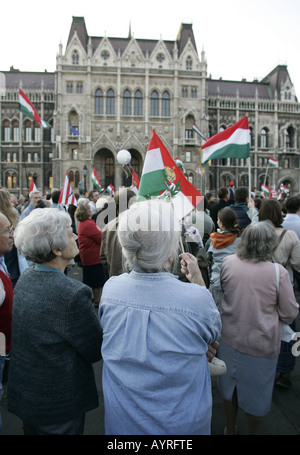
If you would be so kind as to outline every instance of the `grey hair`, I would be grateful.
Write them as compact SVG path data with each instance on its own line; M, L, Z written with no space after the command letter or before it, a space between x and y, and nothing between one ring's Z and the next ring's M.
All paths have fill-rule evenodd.
M256 263L263 261L268 261L272 259L272 255L277 246L278 241L275 229L271 222L267 221L262 221L254 224L251 224L244 230L239 244L237 250L237 256L242 260L247 260L251 262Z
M54 259L56 255L52 252L52 248L64 250L68 245L68 238L66 228L71 226L71 219L68 213L62 210L55 208L36 208L29 215L19 222L16 228L14 236L15 245L22 255L29 260L36 263L41 263L48 262Z
M122 213L119 217L118 237L121 245L123 254L125 261L124 265L126 270L133 270L141 272L161 272L170 270L169 258L173 258L173 268L178 260L179 237L181 230L179 221L175 218L173 209L171 203L155 199L146 201L136 202L127 210Z

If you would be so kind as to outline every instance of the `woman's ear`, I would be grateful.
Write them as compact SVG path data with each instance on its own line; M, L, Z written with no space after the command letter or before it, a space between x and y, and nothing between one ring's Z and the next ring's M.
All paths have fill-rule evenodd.
M62 255L62 251L63 250L52 247L52 251L54 255L55 253L55 256L60 256Z

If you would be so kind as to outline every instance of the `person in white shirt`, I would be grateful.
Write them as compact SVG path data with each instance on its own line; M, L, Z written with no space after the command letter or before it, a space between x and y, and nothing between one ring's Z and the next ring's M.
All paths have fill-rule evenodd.
M300 196L292 196L294 197L287 198L284 204L287 213L282 224L282 227L287 230L291 230L295 232L300 240Z

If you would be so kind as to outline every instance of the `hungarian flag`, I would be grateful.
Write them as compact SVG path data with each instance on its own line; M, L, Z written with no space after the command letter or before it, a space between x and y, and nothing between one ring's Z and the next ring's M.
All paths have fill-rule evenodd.
M114 195L115 191L114 186L111 184L107 186L106 191L107 192L112 196Z
M195 131L203 140L207 141L207 139L201 131L194 122L193 127L193 131Z
M138 190L140 185L140 180L138 176L134 170L132 170L132 186L137 188Z
M91 181L95 186L99 188L100 191L101 189L101 184L99 179L97 175L95 167L94 166L93 171L91 177Z
M67 173L63 187L61 191L60 196L58 202L60 204L68 205L71 204L77 206L77 200L70 185L69 178L69 174Z
M269 164L274 167L278 167L278 161L275 159L271 157L268 159L268 164Z
M33 105L23 91L19 88L19 107L22 113L35 121L39 123L44 127L50 127L50 124L43 120L42 121L37 111Z
M29 193L32 191L38 191L33 179L31 179L31 181L29 189Z
M267 185L263 184L262 183L261 187L263 194L264 198L269 198L271 195L271 191L269 187Z
M206 165L208 161L212 159L233 158L246 158L250 157L250 132L248 122L248 117L243 117L240 121L223 131L213 136L209 139L201 146L202 152L202 165Z
M203 197L200 193L186 178L177 166L164 145L155 132L154 129L152 135L146 155L139 188L138 197L138 201L142 198L149 198L153 196L166 197L171 199L177 219L181 219L195 208L201 201Z

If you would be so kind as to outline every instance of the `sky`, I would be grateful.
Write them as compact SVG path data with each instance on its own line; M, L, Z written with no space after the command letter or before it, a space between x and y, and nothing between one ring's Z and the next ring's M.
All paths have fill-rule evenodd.
M298 99L300 99L300 35L299 31L300 15L300 0L204 0L152 0L148 2L138 0L112 0L107 2L90 0L53 0L48 3L29 3L22 0L15 0L2 5L0 35L0 71L9 71L11 66L22 71L55 71L57 54L61 42L65 51L73 16L84 16L89 37L90 36L127 37L131 23L131 31L135 38L175 40L181 23L192 23L198 52L205 51L208 75L215 79L220 78L237 81L244 79L251 82L255 79L261 80L279 64L287 65Z

